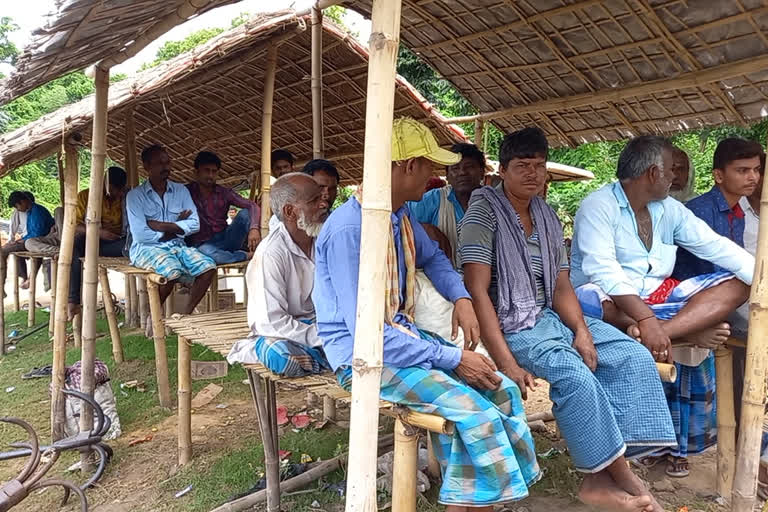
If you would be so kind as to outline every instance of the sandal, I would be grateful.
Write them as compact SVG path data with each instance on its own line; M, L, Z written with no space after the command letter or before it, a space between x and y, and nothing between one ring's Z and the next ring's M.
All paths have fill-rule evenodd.
M650 469L658 465L661 461L665 460L665 456L647 456L634 461L637 465L643 468Z
M665 472L667 476L674 478L684 478L689 476L689 463L687 458L681 457L677 457L669 456L667 460L667 467Z
M36 367L24 374L20 377L24 380L29 380L29 379L49 377L52 375L52 367L49 365L40 368Z

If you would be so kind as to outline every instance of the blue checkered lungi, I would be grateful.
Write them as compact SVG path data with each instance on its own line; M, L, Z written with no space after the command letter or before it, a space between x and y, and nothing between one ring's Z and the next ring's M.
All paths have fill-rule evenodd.
M427 370L419 367L395 368L385 366L382 372L380 397L384 400L403 405L420 412L437 414L455 423L455 434L449 435L432 434L434 450L441 466L443 480L438 499L443 505L486 506L528 497L528 487L537 481L541 476L519 389L514 382L501 374L503 382L496 391L478 390L471 387L454 374L436 369ZM347 366L337 370L337 379L344 389L351 390L352 370Z
M315 348L300 344L293 341L260 336L254 339L254 349L260 362L274 373L288 377L301 377L313 374L318 374L331 369L329 364L321 348Z
M165 277L169 280L179 279L185 282L190 282L196 277L208 271L217 268L214 260L200 252L198 249L182 245L170 246L161 246L141 245L131 262L133 266L150 270Z
M504 336L512 353L521 367L550 384L550 397L553 402L553 413L577 470L589 473L600 472L622 455L631 458L649 454L662 447L675 446L676 439L657 369L649 351L645 347L613 327L599 320L587 318L587 326L592 334L598 357L598 367L594 373L586 366L577 351L572 347L573 333L562 322L555 312L547 308L540 313L533 328Z
M675 363L678 377L675 383L663 383L677 438L677 446L659 451L653 455L669 454L679 457L700 453L715 445L717 440L716 403L716 387L714 357L711 353L699 366L693 367ZM664 303L648 305L659 319L667 320L675 316L687 303L696 294L734 278L734 274L720 271L693 277L678 284ZM600 288L593 284L588 284L577 288L576 292L585 314L601 318L603 313L602 302L610 299Z

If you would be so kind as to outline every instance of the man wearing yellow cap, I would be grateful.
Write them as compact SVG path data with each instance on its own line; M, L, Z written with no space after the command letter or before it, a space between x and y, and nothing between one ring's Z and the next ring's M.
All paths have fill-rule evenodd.
M478 341L478 322L468 293L449 259L427 235L419 222L411 222L406 202L419 200L436 165L445 166L457 163L461 156L441 148L428 128L412 119L401 119L394 122L392 140L392 213L388 241L381 398L423 412L439 414L456 424L456 434L436 436L434 446L442 467L443 479L439 500L451 512L465 511L467 507L490 511L493 505L528 496L528 487L540 477L531 435L526 422L520 391L516 384L497 371L493 362L480 354L456 347L434 335L418 329L413 322L416 268L423 269L441 295L454 304L454 335L459 325L469 342ZM325 353L342 387L351 389L351 368L356 318L361 227L361 207L359 198L354 196L330 215L317 239L315 248L316 268L313 299L316 309L318 333L322 339Z

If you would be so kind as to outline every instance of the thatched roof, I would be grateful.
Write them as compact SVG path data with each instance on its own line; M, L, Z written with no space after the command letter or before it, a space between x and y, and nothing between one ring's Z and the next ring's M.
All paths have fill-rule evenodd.
M17 62L16 70L5 82L0 84L0 106L33 89L69 72L82 69L102 59L119 53L131 45L143 34L162 24L177 21L172 19L185 8L202 13L216 7L235 2L235 0L54 0L54 10L48 16L48 23L34 32L32 40L24 49Z
M109 92L108 155L117 162L123 162L125 114L133 109L138 147L157 142L166 145L174 161L174 180L184 180L192 178L192 161L199 150L210 150L220 154L224 163L220 181L232 185L241 184L259 167L262 99L267 41L280 40L276 78L273 117L273 146L288 149L302 162L312 157L312 128L310 78L310 40L309 19L284 13L279 15L259 16L164 64L112 85ZM325 21L323 42L324 124L326 158L336 161L344 183L357 182L362 178L367 70L367 51L353 38L336 26ZM75 104L67 106L15 131L0 136L0 157L4 165L0 175L21 165L55 153L68 133L80 132L86 140L90 139L93 99L89 97ZM444 119L404 80L398 79L394 115L412 117L425 122L435 131L442 146L465 140L460 129L444 124Z
M543 127L554 145L573 144L602 139L618 139L649 132L665 133L724 123L741 123L763 117L768 111L768 8L763 0L716 1L704 0L403 0L400 39L445 77L482 113L496 113L488 116L503 132L534 124ZM345 0L344 5L370 16L371 0Z

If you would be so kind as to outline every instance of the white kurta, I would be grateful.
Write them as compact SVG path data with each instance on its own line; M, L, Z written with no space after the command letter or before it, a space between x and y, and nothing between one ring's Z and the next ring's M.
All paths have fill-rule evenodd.
M314 325L315 311L311 296L314 282L315 265L313 252L308 258L291 237L283 223L279 223L259 245L246 271L246 279L248 291L248 322L253 335L285 339L313 347L321 346L322 342ZM312 325L301 321L312 320Z
M754 210L746 197L742 196L739 201L739 204L745 213L745 227L743 237L744 247L748 252L754 256L756 255L759 221L758 213Z

